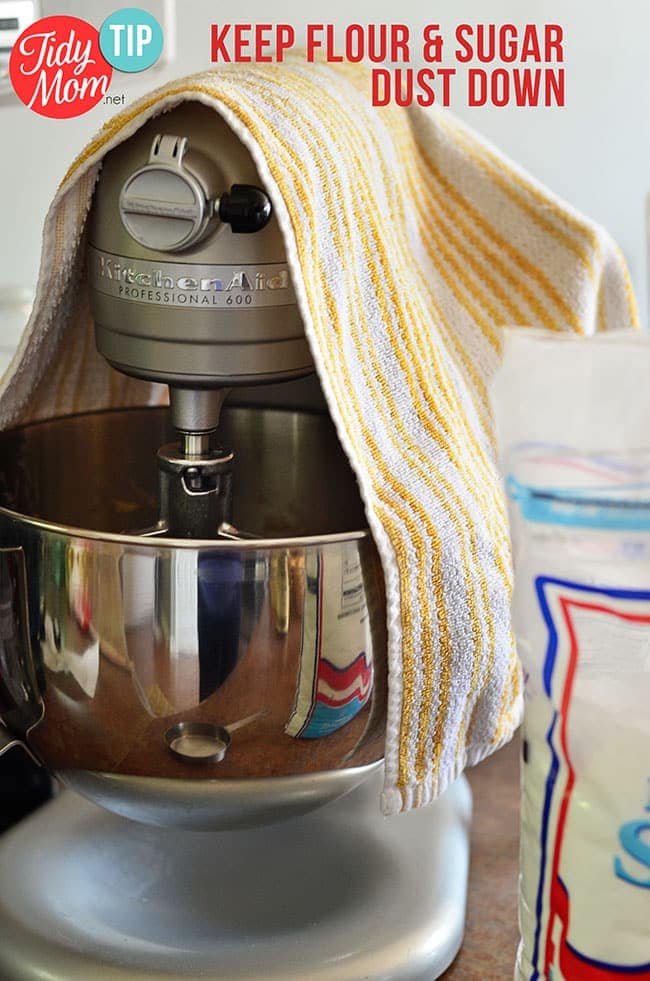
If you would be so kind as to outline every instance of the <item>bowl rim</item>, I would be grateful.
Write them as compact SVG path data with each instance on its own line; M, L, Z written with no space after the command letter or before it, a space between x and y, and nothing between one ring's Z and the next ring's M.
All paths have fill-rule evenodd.
M0 516L6 517L22 526L28 526L42 532L69 538L101 542L109 544L121 544L148 550L153 548L174 549L233 551L263 551L279 549L288 550L348 542L373 538L369 528L347 532L341 532L308 536L244 539L191 539L109 532L102 532L60 524L22 514L0 506Z
M18 523L46 533L68 538L131 546L148 550L153 548L174 549L216 550L225 552L287 550L338 544L365 539L375 540L368 526L350 531L298 536L282 536L269 538L215 539L192 538L192 539L132 534L121 532L104 532L61 523L25 514L0 505L0 515ZM147 412L160 413L169 407L164 405L129 405L67 413L46 418L32 420L0 431L0 437L45 425L62 422L68 419L100 415ZM311 408L289 408L273 405L237 404L223 407L227 409L259 409L281 413L298 413L319 417L322 413Z

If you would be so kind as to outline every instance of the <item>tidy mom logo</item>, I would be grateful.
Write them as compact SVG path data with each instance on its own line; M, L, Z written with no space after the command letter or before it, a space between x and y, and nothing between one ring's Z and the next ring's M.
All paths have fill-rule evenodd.
M26 106L41 115L59 119L79 116L94 107L107 93L112 77L112 67L105 59L99 46L99 31L85 20L69 16L51 16L40 20L29 26L16 41L11 52L9 69L12 83L17 95Z
M11 81L17 95L28 108L43 116L62 119L78 116L90 110L106 97L114 69L123 72L139 72L151 67L160 56L163 46L162 28L152 15L138 8L124 8L109 16L99 30L85 20L70 16L50 16L31 24L18 38L11 51L9 67Z

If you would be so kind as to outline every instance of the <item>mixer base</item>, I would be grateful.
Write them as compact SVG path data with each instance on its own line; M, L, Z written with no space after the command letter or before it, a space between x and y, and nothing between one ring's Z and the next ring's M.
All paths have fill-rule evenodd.
M171 978L240 981L433 981L448 967L457 953L463 934L468 865L471 794L463 777L432 806L400 817L384 818L377 812L382 773L374 774L349 795L305 816L253 830L214 833L186 832L139 825L110 814L68 791L5 836L0 846L0 977L5 981L139 981L167 981Z

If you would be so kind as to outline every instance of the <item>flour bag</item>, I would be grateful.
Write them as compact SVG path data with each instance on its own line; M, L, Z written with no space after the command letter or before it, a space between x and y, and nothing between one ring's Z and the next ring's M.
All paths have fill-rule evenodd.
M521 936L515 975L516 981L608 981L612 979L650 980L650 342L635 334L607 335L588 340L561 338L521 331L508 333L503 365L493 389L503 467L508 497L515 563L514 624L525 683L519 912Z

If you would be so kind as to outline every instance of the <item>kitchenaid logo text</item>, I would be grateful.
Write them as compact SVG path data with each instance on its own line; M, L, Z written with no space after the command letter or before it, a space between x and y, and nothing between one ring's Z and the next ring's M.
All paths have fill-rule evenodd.
M95 106L107 93L112 78L112 69L101 53L98 30L87 22L76 17L52 16L40 20L29 26L20 36L12 49L10 60L10 77L17 95L26 106L41 115L54 118L71 118L82 114Z
M254 307L287 304L295 299L287 267L279 263L239 266L194 265L189 268L179 263L164 263L154 267L146 263L115 257L91 248L90 276L92 285L98 291L114 297L160 305L182 306L193 305L225 307L233 306Z
M240 290L244 292L268 289L287 289L289 285L288 271L285 269L271 277L260 271L252 275L243 270L237 271L226 281L220 278L208 277L199 278L187 276L175 278L166 274L160 269L154 269L150 272L141 272L100 255L100 277L119 280L124 283L131 285L188 291L217 292Z

